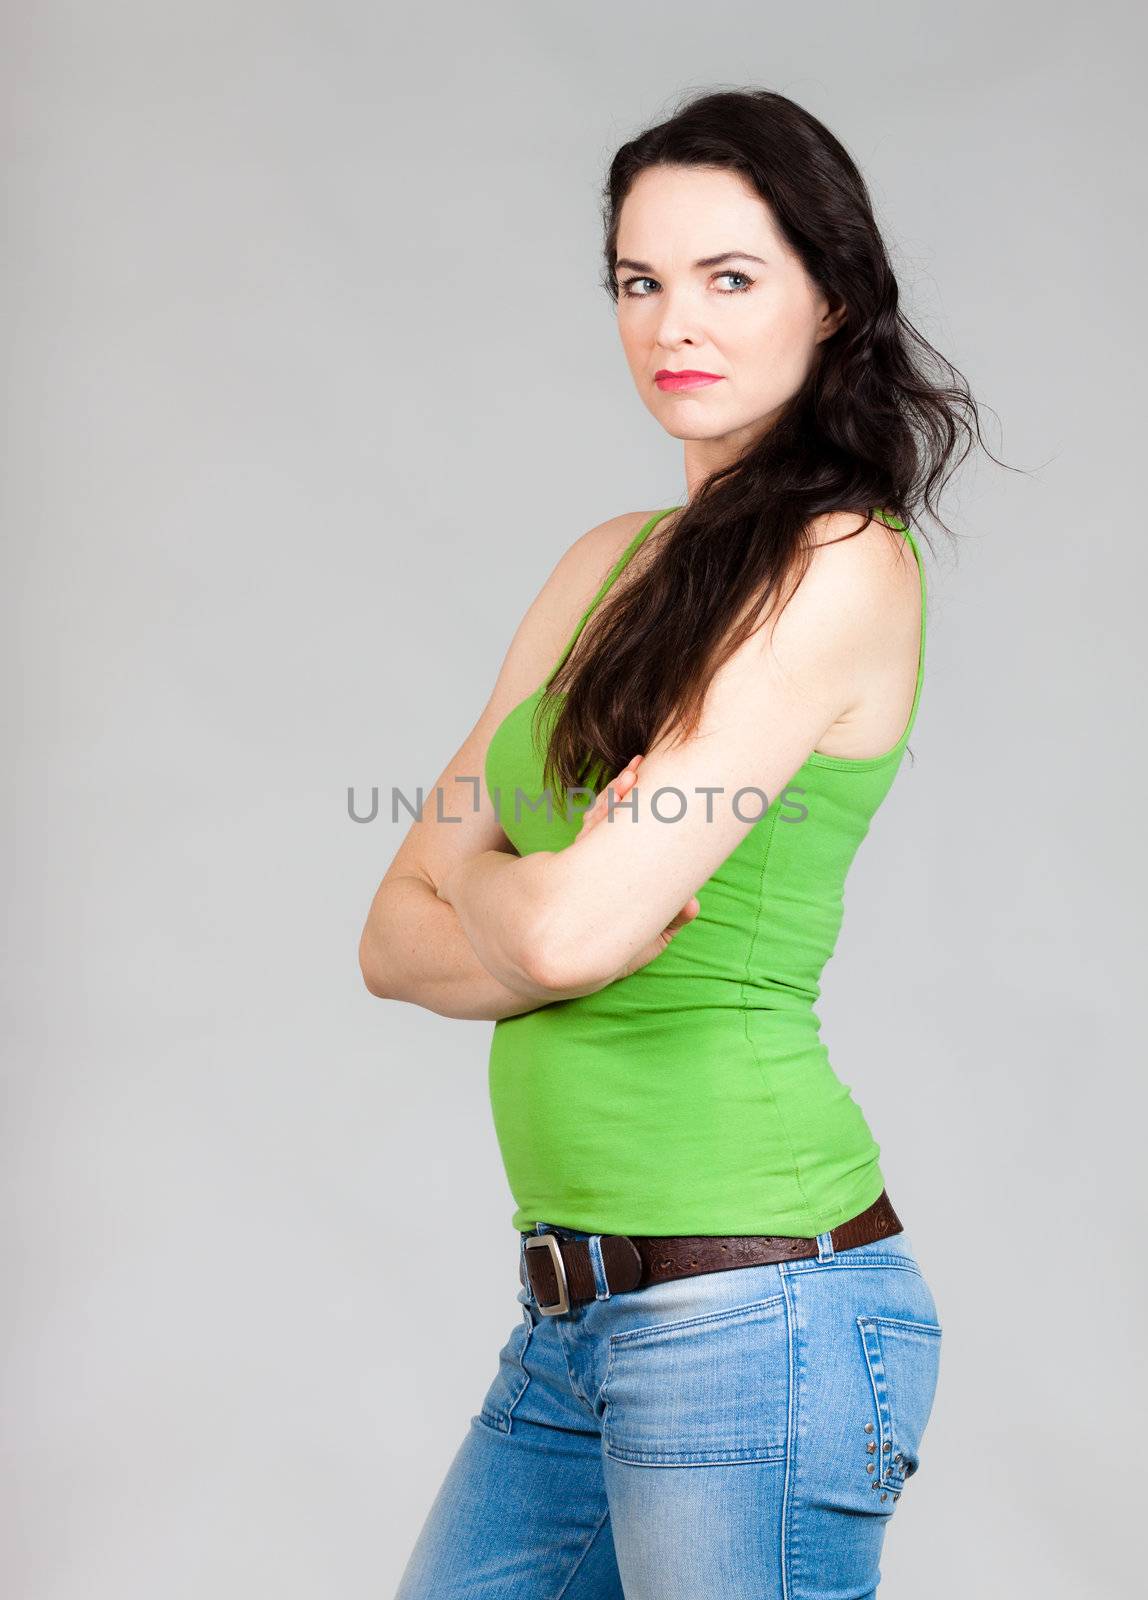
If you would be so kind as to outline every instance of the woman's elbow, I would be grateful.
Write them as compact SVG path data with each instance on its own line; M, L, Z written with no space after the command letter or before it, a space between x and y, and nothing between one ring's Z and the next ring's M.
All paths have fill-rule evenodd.
M361 935L358 951L359 968L365 987L372 996L378 998L397 998L387 981L388 967L376 940L368 924Z
M557 997L592 992L611 980L612 972L603 968L601 947L592 937L580 935L565 922L558 925L538 924L525 935L516 961L529 983Z

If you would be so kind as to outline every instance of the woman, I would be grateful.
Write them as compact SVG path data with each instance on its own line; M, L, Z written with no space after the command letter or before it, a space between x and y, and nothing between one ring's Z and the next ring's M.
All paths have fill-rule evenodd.
M843 882L856 849L897 773L917 711L924 667L925 570L907 518L951 473L955 441L977 409L951 367L938 388L915 362L927 347L897 310L897 291L861 176L836 138L800 107L772 92L701 96L618 151L606 191L606 275L628 364L644 404L684 447L685 501L603 522L564 553L516 632L485 711L437 782L443 798L412 827L374 898L359 952L368 989L454 1017L495 1018L489 1077L496 1130L517 1210L521 1314L405 1569L399 1600L562 1596L564 1600L867 1596L876 1590L883 1533L918 1459L937 1379L942 1331L935 1302L883 1182L875 1138L821 1045L813 1002L840 926Z

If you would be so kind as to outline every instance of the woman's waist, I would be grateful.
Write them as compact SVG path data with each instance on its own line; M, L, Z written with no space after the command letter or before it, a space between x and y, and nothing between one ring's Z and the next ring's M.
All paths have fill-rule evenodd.
M697 1028L728 1026L730 1018L748 1017L768 1027L770 1018L789 1018L794 1026L819 1027L815 1006L821 992L816 976L771 973L672 971L668 966L656 972L647 967L590 994L544 1004L533 1011L498 1020L496 1030L512 1030L524 1022L555 1032L619 1026L641 1030L674 1029L684 1024Z
M835 1097L840 1090L813 1009L693 1005L675 1010L609 1011L555 1005L499 1021L493 1031L489 1057L490 1087L495 1100L514 1097L534 1100L557 1092L586 1103L601 1095L630 1100L639 1107L648 1102L756 1102L761 1099Z

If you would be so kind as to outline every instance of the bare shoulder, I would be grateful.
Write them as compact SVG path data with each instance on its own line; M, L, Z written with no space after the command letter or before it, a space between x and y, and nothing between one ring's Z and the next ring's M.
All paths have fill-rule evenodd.
M575 538L557 560L523 620L530 640L531 670L546 672L563 649L581 617L631 542L653 513L639 511L619 514L595 525Z
M863 514L837 510L817 518L812 526L808 564L785 615L790 611L789 630L819 630L829 623L854 639L873 634L882 635L900 622L909 623L918 607L919 578L914 554L903 532L874 517L867 525ZM778 632L788 625L781 621Z
M854 758L881 753L895 741L906 719L915 687L921 619L921 584L916 559L903 531L875 518L866 526L864 514L843 511L826 514L813 524L808 567L788 601L766 631L770 657L787 678L838 706L838 716L820 744L824 753Z
M614 566L647 523L665 511L665 507L622 513L593 527L572 543L559 566L567 565L570 576L586 591L584 605L588 604ZM643 547L657 545L676 519L672 514L665 517Z
M561 571L573 588L585 590L585 605L589 603L610 571L643 526L656 513L652 511L623 512L592 527L572 542L554 569L554 576Z
M581 617L614 564L652 513L633 512L611 517L580 534L561 553L519 621L506 650L492 690L473 725L439 775L432 791L442 796L442 811L454 827L443 827L428 816L412 824L388 871L388 878L406 873L436 884L450 864L469 852L510 846L481 786L476 800L472 779L484 772L490 741L503 720L518 704L533 695L552 670Z
M901 578L907 574L916 578L916 564L909 544L902 531L875 516L867 522L862 514L849 511L833 511L815 519L811 528L812 557L811 570L818 569L819 582L859 582L882 589L891 585L894 591L902 587Z
M535 690L553 668L581 618L621 555L653 512L625 512L604 520L576 536L557 558L519 622L508 647L492 694L490 710L501 712Z

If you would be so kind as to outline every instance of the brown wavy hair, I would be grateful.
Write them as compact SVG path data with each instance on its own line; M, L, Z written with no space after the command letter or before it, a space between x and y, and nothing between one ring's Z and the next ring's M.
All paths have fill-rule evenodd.
M898 308L898 287L862 175L843 145L818 119L781 93L751 89L704 93L617 149L603 192L605 288L617 306L616 241L622 204L640 172L659 165L720 167L744 176L768 205L783 235L834 308L844 304L847 317L821 345L807 380L776 423L737 460L710 475L685 507L670 519L654 560L638 563L595 610L571 654L549 681L537 707L533 729L539 748L549 726L543 782L560 798L575 784L599 792L626 763L672 729L685 738L696 728L710 679L785 594L789 597L809 566L813 519L833 511L857 511L865 528L878 508L914 525L922 508L950 535L936 508L940 491L977 441L984 447L977 406L962 375L919 334Z

